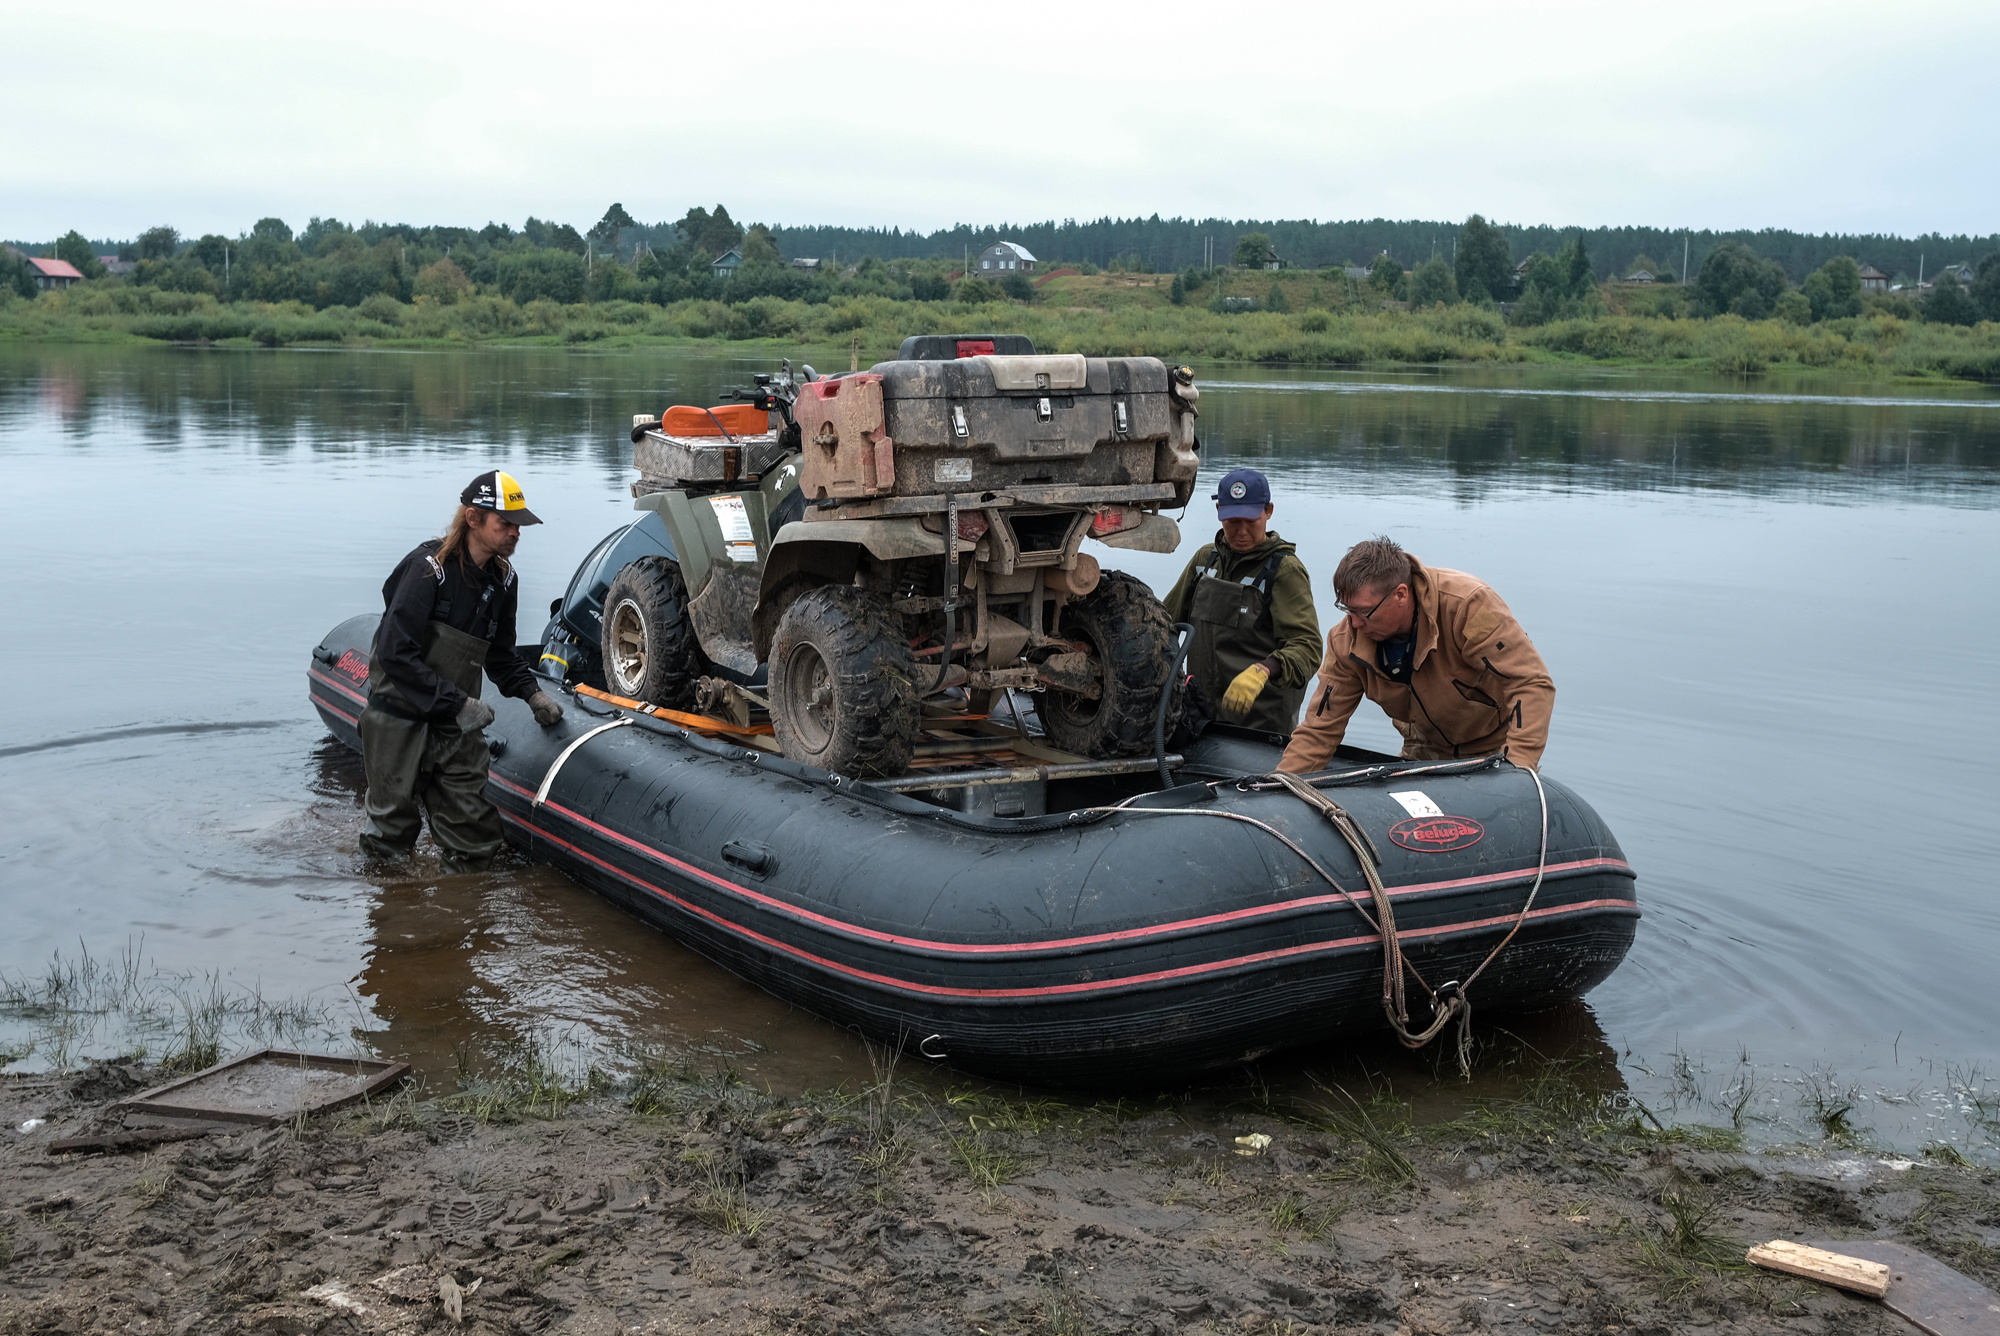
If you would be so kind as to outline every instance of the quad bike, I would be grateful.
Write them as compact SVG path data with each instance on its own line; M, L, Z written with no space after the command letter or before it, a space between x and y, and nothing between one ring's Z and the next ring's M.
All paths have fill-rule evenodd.
M720 408L680 408L634 421L637 521L609 536L584 560L544 635L543 672L664 707L749 720L766 711L785 756L846 775L898 775L908 766L930 701L982 713L1002 694L1034 693L1046 743L1088 759L1133 756L1149 750L1174 647L1167 613L1141 581L1101 566L1083 542L1166 553L1179 545L1178 526L1158 511L1188 502L1198 468L1193 375L1152 359L1038 355L1022 336L908 338L894 361L826 378L786 363Z

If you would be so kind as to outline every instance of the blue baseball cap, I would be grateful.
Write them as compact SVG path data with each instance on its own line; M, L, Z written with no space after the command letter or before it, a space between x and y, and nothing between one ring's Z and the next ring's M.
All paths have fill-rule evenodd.
M1221 479L1212 498L1218 503L1218 515L1220 519L1261 517L1265 506L1270 503L1271 495L1268 481L1262 473L1252 469L1237 469L1229 472Z

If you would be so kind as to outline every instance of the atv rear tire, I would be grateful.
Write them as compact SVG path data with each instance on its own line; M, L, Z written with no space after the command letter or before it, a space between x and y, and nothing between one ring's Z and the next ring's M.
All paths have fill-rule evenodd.
M1061 749L1096 759L1138 755L1152 750L1157 707L1173 653L1172 626L1165 609L1145 584L1124 572L1105 571L1095 591L1063 607L1059 634L1082 645L1101 668L1102 695L1095 699L1051 688L1043 692L1040 712L1048 741Z
M919 731L920 705L913 658L899 621L885 596L849 586L825 585L801 594L785 611L776 629L769 658L770 706L777 740L786 758L850 776L892 776L906 770Z
M649 556L627 564L613 579L605 596L600 649L606 687L612 694L678 710L693 710L697 680L712 670L697 640L688 610L689 596L678 565L665 557Z

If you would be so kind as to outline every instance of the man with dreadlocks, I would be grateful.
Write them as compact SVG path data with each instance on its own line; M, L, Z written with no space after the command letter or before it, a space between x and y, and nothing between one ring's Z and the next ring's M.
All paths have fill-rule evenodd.
M482 669L505 696L526 700L538 724L549 727L562 719L562 706L538 685L514 646L518 585L510 562L523 526L542 522L526 508L521 485L507 472L488 471L467 486L445 536L422 543L399 563L383 587L385 611L372 646L369 701L358 721L367 785L361 848L370 856L396 857L414 848L426 809L446 872L478 871L489 865L504 843L499 814L485 794L490 754L483 731L496 714L481 698Z

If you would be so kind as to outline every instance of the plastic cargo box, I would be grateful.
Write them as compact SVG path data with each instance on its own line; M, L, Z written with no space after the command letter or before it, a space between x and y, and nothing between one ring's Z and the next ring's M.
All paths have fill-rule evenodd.
M1168 369L1155 357L1087 358L1081 355L983 355L945 360L900 360L876 364L869 372L804 385L796 408L804 454L800 481L808 497L910 497L1044 485L1089 487L1177 484L1175 502L1185 501L1197 468L1190 418L1184 430L1169 402Z

